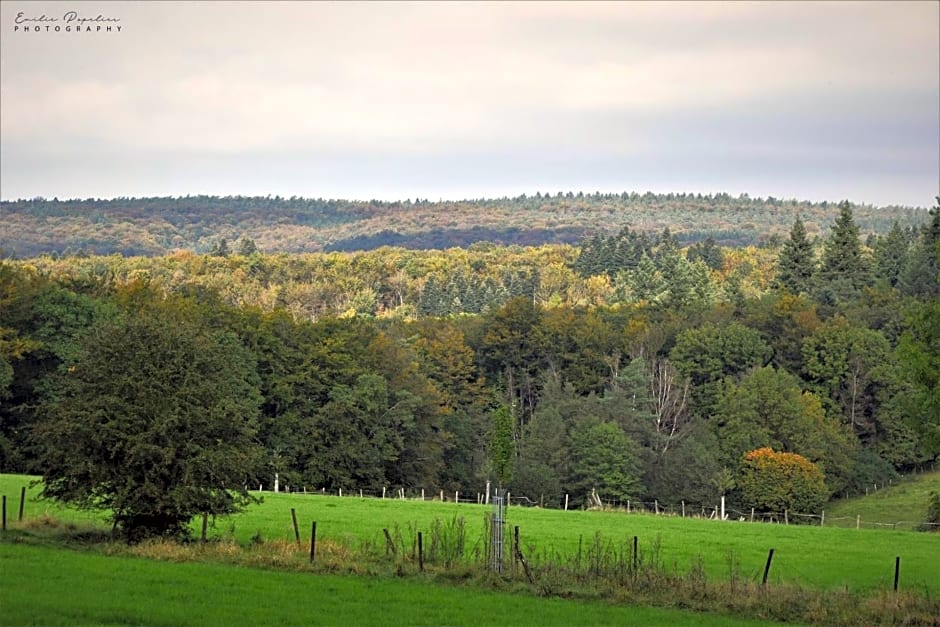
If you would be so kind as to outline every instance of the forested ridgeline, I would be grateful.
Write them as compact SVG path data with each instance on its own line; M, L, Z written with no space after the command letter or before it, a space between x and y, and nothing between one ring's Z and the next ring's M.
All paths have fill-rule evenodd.
M24 258L42 254L163 255L180 249L204 254L226 242L249 239L265 252L306 252L368 250L386 246L420 249L463 247L482 241L506 245L536 246L547 243L576 244L585 237L613 234L625 226L652 236L668 227L685 244L711 236L720 244L728 246L754 245L784 237L795 217L802 217L810 237L822 236L839 211L835 204L720 194L615 194L558 192L546 194L508 198L433 202L420 199L393 202L330 200L293 197L228 197L206 196L64 200L35 199L0 202L0 254ZM926 209L853 205L854 216L863 233L887 233L896 220L903 228L916 227L926 219Z
M711 503L722 493L737 507L818 513L827 499L881 484L934 461L940 451L940 206L920 230L895 226L880 236L862 239L850 205L843 204L824 239L813 242L803 220L795 220L779 247L724 248L710 238L684 248L669 229L653 237L627 229L586 240L581 248L558 244L527 248L483 244L444 251L383 250L362 253L264 254L254 249L156 257L45 257L0 263L0 468L58 477L93 476L109 464L160 492L187 485L209 469L251 484L281 482L331 490L417 488L476 492L488 478L533 501L558 506L567 493L581 506L595 493L606 500ZM76 486L58 482L60 496ZM196 460L181 468L167 460Z

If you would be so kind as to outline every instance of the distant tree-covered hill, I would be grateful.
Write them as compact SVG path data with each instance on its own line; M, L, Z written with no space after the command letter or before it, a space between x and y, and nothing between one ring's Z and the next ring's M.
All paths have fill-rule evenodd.
M41 198L0 202L0 248L5 256L30 257L42 254L91 254L160 255L176 250L207 252L227 241L249 240L266 252L304 252L369 250L388 245L417 249L441 249L466 246L479 241L529 246L550 243L577 243L593 235L614 233L626 226L640 233L658 233L667 228L683 243L698 241L710 236L721 245L747 245L785 236L796 217L800 216L810 237L821 235L839 213L836 204L727 195L627 193L617 194L561 193L510 198L431 202L419 199L393 202L330 200L293 197L202 196L65 200ZM925 208L852 206L862 234L888 232L896 220L904 228L924 223L928 215Z

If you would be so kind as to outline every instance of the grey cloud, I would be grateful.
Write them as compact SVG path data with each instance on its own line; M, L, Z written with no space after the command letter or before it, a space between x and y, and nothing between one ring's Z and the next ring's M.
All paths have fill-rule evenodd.
M366 196L433 196L431 189L490 196L503 190L684 188L723 189L792 196L853 191L871 202L929 203L939 187L940 63L937 52L939 5L932 3L513 3L414 4L284 3L102 3L83 6L121 14L130 35L107 39L56 39L39 35L9 37L10 16L16 11L59 4L4 2L0 8L2 83L0 108L2 195L128 195L150 193L264 193Z

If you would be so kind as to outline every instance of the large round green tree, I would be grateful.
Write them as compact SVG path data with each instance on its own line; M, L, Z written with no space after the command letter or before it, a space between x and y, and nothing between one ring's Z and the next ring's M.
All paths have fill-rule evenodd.
M43 449L44 495L84 508L105 510L130 540L156 535L184 535L189 521L198 514L222 515L232 513L251 500L244 483L258 453L254 441L260 401L258 379L250 353L230 334L213 331L197 315L166 303L138 309L120 321L100 323L88 334L76 359L56 379L35 436Z
M588 497L594 490L601 499L625 501L636 498L642 490L640 475L639 453L635 444L618 425L608 422L595 422L589 417L574 429L571 436L571 449L573 480L571 484L572 491L585 497L585 502L590 503Z

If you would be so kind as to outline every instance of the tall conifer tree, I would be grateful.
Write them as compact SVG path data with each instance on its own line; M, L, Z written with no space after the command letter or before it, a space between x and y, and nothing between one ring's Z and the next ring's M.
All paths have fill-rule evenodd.
M790 231L790 237L785 243L780 255L778 262L776 285L797 294L809 292L812 288L816 267L812 244L808 239L803 221L797 218Z
M853 213L847 200L839 204L840 213L833 226L824 248L819 275L820 289L833 295L838 298L849 298L856 294L869 283L870 275L867 259L863 256L859 234L859 229L854 221Z
M902 290L908 294L920 297L936 298L940 297L940 195L936 199L937 204L931 211L931 221L922 228L921 235L918 241L914 244L906 261L905 267L900 276L899 283Z

